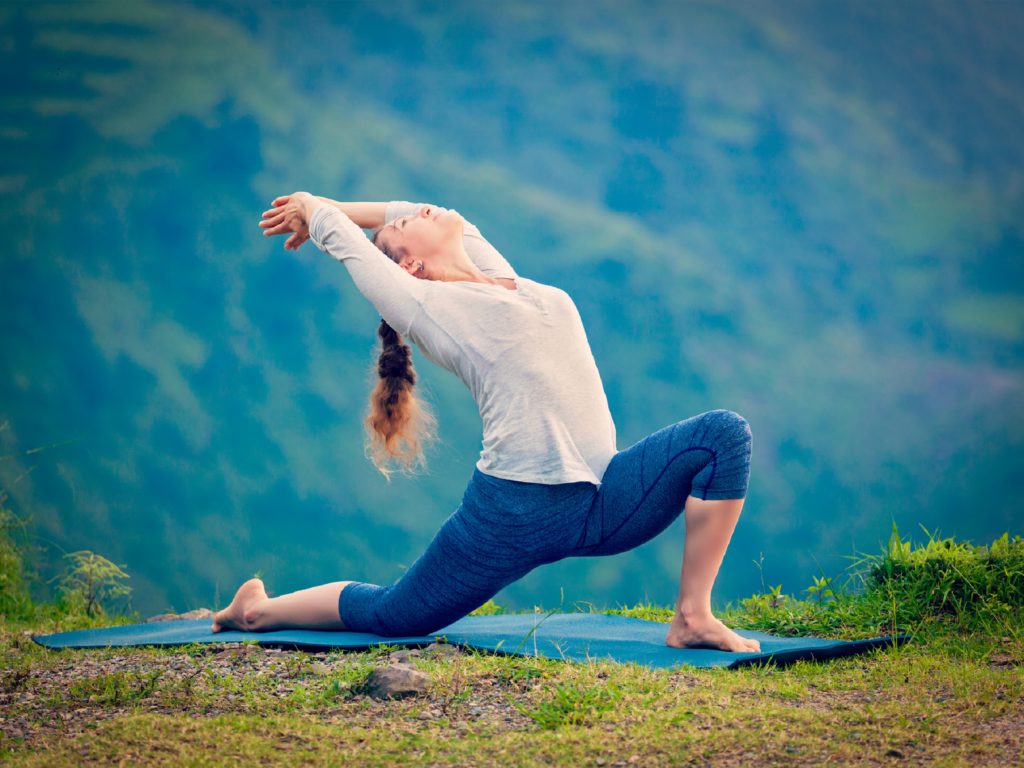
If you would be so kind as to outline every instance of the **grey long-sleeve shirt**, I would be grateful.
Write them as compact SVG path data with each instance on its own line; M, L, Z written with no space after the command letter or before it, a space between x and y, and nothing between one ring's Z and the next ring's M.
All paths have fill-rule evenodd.
M427 358L457 375L469 388L479 408L483 426L483 448L477 467L486 474L515 481L554 484L583 481L599 484L609 462L616 452L616 432L599 374L578 312L567 292L518 276L499 252L467 221L464 227L464 248L485 275L515 279L517 290L484 283L434 281L415 278L385 256L349 218L328 204L317 207L309 223L310 237L320 249L343 263L360 291L395 330L411 339ZM420 205L395 201L387 206L387 221L419 211Z

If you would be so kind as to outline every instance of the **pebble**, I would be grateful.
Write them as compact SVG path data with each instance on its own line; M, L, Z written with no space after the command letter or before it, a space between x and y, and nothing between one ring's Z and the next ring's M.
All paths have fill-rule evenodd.
M370 675L366 684L366 692L374 699L394 698L401 698L426 693L429 682L429 676L409 665L396 663L386 667L375 669Z
M435 642L427 646L425 652L434 654L438 656L451 657L460 655L461 652L458 646L446 643L439 643Z
M421 656L421 652L417 649L403 649L390 653L388 657L391 662L407 664L413 658Z

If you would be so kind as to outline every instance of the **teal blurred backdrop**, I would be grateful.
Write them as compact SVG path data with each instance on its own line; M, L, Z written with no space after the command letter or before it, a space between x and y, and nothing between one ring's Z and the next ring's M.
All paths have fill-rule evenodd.
M905 533L924 527L980 542L1022 527L1024 282L1024 4L1007 2L588 2L414 3L5 3L1 6L0 235L0 482L17 514L32 515L44 552L43 576L56 572L62 550L91 549L127 567L143 614L223 604L242 580L259 572L274 594L342 578L389 583L401 575L457 504L479 451L480 419L460 381L416 358L443 437L424 476L387 483L363 456L361 423L374 357L376 316L339 265L306 244L297 255L260 236L259 214L277 194L303 189L340 199L411 199L455 207L478 226L525 276L567 289L581 309L624 448L657 429L706 409L728 407L748 417L755 437L751 494L715 594L720 604L760 590L763 582L798 594L816 573L839 574L856 552L875 551L895 521ZM681 521L640 550L604 560L571 560L542 568L499 595L498 602L519 608L673 601L682 547Z

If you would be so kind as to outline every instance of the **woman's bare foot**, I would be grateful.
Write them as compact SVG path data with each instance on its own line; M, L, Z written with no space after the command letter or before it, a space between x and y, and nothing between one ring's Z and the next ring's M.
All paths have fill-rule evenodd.
M211 628L214 633L227 629L235 629L243 631L252 631L252 622L246 618L248 611L258 602L269 599L261 579L254 578L243 583L236 593L230 605L214 615L214 621Z
M665 641L668 646L679 648L708 648L733 652L760 652L760 643L755 640L743 638L709 613L701 616L676 614Z

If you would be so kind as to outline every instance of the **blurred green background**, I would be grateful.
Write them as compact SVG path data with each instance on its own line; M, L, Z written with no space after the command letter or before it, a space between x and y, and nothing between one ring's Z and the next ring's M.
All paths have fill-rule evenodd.
M425 476L386 482L363 456L361 420L371 382L377 317L338 264L307 245L296 255L260 235L258 215L277 194L303 189L340 199L407 199L456 207L526 276L567 289L581 310L624 448L663 426L711 408L736 409L753 425L754 459L750 497L715 593L720 604L776 583L798 593L819 571L836 575L858 551L875 550L893 523L981 541L1021 528L1024 314L1024 5L1008 2L764 2L146 3L0 4L0 260L0 482L17 512L34 518L48 575L64 550L92 549L127 567L142 613L224 604L241 581L259 571L273 594L343 578L391 583L410 565L459 500L480 449L480 422L472 399L457 379L417 356L425 392L439 413L441 438ZM514 608L673 601L682 549L681 521L646 546L614 558L566 561L537 570L496 598Z

